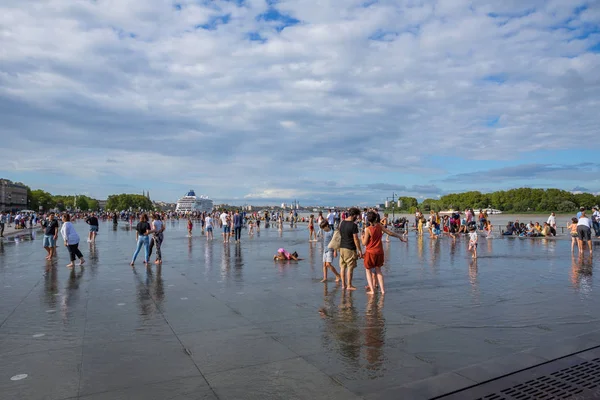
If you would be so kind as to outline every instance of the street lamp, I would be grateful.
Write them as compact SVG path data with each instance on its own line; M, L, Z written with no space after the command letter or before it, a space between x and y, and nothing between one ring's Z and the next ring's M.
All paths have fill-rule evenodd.
M386 201L387 199L388 203L390 198L392 199L392 227L395 221L395 213L396 201L396 197L398 196L394 191L391 197L387 197L386 196Z

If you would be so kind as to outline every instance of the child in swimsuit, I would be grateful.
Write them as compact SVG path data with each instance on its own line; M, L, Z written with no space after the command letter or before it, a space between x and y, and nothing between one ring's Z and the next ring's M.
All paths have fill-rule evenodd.
M272 258L277 261L298 260L303 260L299 258L298 259L298 254L297 252L291 253L287 252L284 248L278 248L278 253Z

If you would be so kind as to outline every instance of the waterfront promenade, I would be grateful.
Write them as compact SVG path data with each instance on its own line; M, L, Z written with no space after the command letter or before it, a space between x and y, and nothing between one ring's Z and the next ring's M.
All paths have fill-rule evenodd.
M189 240L184 222L167 224L163 249L164 265L148 274L139 257L134 272L128 264L135 245L135 233L122 223L114 230L111 224L101 224L96 245L86 244L87 226L80 222L74 225L82 239L80 247L88 263L69 272L67 250L59 245L57 261L47 265L40 235L13 236L0 243L0 399L83 399L87 400L142 399L427 399L600 345L600 296L595 271L597 260L571 258L569 240L480 239L478 261L473 263L466 249L466 239L453 240L409 237L409 243L386 242L386 295L370 297L364 293L364 269L360 263L355 272L356 292L344 292L332 281L325 285L320 281L322 243L307 243L307 228L263 229L251 239L244 230L241 245L224 245L217 230L214 241L208 244L199 231ZM297 251L305 260L295 263L275 263L271 258L279 247Z

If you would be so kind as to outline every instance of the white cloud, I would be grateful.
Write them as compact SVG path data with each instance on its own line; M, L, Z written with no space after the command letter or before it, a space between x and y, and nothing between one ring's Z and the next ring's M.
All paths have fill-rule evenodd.
M298 196L328 200L338 196L319 183L330 180L349 185L381 182L423 188L439 178L464 173L456 165L435 163L439 156L449 156L480 164L484 170L487 160L509 160L515 164L530 164L530 152L577 149L579 143L595 141L600 120L600 53L588 50L600 42L598 3L553 1L381 0L364 7L364 0L281 0L274 5L280 14L300 22L284 28L284 19L274 20L266 1L209 1L116 0L86 1L52 0L45 2L5 2L0 5L0 133L5 151L1 173L17 179L25 172L43 177L48 173L96 177L87 189L101 198L122 183L143 186L169 201L192 184L216 198L259 199ZM345 192L348 203L361 196L376 200L380 193ZM47 152L62 158L47 169ZM293 192L297 176L305 176L308 182ZM124 162L106 164L107 157Z

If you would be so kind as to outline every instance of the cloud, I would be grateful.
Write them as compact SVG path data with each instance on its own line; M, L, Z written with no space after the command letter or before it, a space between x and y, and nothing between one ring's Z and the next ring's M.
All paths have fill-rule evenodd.
M557 181L566 181L595 179L600 169L600 164L590 163L580 163L571 165L543 164L527 164L510 167L506 167L453 175L446 178L444 181L454 183L474 183L478 185L482 182L489 183L498 183L520 181L534 182L541 179L549 179Z
M0 27L3 39L0 68L0 130L4 151L0 174L18 180L26 176L33 182L50 182L55 174L100 198L125 185L150 191L158 198L173 201L191 187L217 199L286 200L295 195L317 202L379 202L385 190L427 196L464 188L477 177L459 167L467 162L490 179L484 184L491 189L505 186L507 179L521 178L530 184L559 184L566 188L574 185L566 179L589 170L576 164L595 161L595 155L573 162L567 156L555 161L559 166L532 164L531 152L544 156L557 151L578 151L580 144L595 141L600 120L598 105L600 98L599 9L585 0L569 2L530 0L491 1L331 0L315 5L314 0L244 1L141 0L84 2L50 0L33 6L27 2L3 2L0 6ZM439 164L437 158L451 155L463 163ZM512 164L487 171L489 162L508 162ZM45 183L47 191L58 185Z

